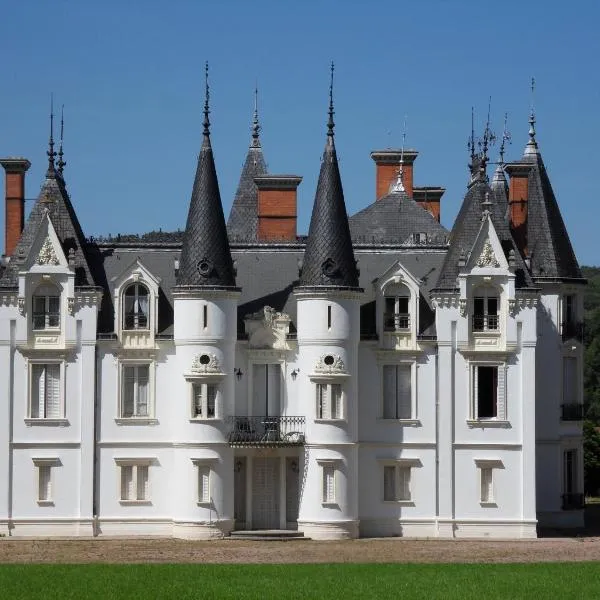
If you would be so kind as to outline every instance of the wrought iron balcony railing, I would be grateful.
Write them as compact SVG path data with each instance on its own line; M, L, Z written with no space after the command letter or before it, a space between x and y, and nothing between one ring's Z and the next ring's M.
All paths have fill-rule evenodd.
M582 421L584 417L584 405L576 403L572 403L568 404L561 404L561 420L566 421Z
M499 315L473 315L472 320L473 331L497 331L499 327Z
M303 445L305 440L305 416L235 416L227 418L230 425L229 442L231 446L290 446Z
M581 342L583 341L584 333L584 323L582 322L567 321L562 323L561 332L562 336L562 340L565 341L568 339L575 339Z
M393 331L405 331L409 330L410 326L410 315L405 313L385 313L384 316L384 331L388 332Z
M584 493L568 493L562 495L562 510L579 510L584 508L585 504Z

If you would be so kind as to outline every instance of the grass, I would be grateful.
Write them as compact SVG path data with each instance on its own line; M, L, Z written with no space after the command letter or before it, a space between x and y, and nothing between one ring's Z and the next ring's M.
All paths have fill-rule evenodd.
M110 599L175 599L182 600L205 598L258 599L342 598L366 600L370 598L482 599L557 598L564 599L600 598L600 565L596 563L541 563L536 564L379 564L283 565L103 565L0 565L0 597L13 600L59 599L63 600Z

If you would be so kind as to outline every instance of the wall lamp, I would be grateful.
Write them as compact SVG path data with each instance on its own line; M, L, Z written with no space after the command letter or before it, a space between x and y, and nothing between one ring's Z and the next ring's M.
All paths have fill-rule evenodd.
M297 377L299 372L300 372L300 369L294 369L291 373L292 380L295 381Z
M243 373L241 369L239 368L234 368L234 373L238 381L243 377Z

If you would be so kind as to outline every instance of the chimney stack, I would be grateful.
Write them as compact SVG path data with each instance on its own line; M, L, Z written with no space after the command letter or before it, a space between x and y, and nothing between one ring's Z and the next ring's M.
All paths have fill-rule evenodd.
M445 191L445 188L439 187L426 186L424 187L413 187L413 198L416 203L431 214L440 223L441 213L441 209L440 204L441 198Z
M258 241L297 241L297 188L303 178L295 175L265 175L256 177L254 181L258 189L258 229L257 233Z
M402 180L407 196L413 198L413 164L419 152L412 149L385 149L371 152L371 157L376 164L376 199L378 200L390 192L391 185L396 182L398 175L401 156L403 157L403 178Z
M28 159L18 157L0 158L0 164L5 170L5 255L8 259L12 256L24 227L25 211L25 174L31 165Z
M508 201L509 208L510 228L518 248L524 257L528 256L527 224L528 218L528 194L529 174L531 167L531 163L522 162L513 162L506 165L505 170L510 177Z

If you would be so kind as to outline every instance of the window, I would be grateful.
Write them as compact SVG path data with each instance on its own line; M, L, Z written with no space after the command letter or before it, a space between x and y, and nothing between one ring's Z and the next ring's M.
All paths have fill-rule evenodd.
M210 465L198 463L198 504L205 504L210 502Z
M400 365L383 365L383 419L412 419L411 369L411 365L407 364Z
M410 327L410 313L409 308L410 292L406 286L397 284L386 287L384 302L384 331L407 331Z
M193 397L192 418L207 419L212 419L216 418L216 404L218 388L216 384L210 383L195 383L193 386Z
M31 372L30 418L34 419L57 419L62 418L62 405L60 397L60 364L56 363L45 364L33 363Z
M60 327L60 294L58 288L52 285L45 285L37 288L32 298L32 309L33 329L36 330L55 329Z
M474 292L473 307L473 331L497 331L499 328L499 321L498 314L499 300L496 289L488 286L476 288Z
M121 472L121 501L126 502L139 502L149 500L149 468L147 464L124 464L120 466Z
M122 418L149 417L149 365L145 364L143 365L124 365L122 368L122 374L123 378L122 389L121 414Z
M332 325L332 309L331 305L328 305L327 310L327 326L328 330L330 330Z
M336 469L335 464L329 463L323 463L322 467L323 475L323 479L322 500L323 504L336 504L336 494L335 477Z
M578 404L578 392L577 369L577 359L574 357L563 357L563 404Z
M489 504L494 502L493 485L493 471L492 467L480 467L480 502L483 504Z
M282 372L280 363L272 363L268 364L253 364L252 369L252 378L253 414L256 416L281 416L281 408Z
M496 365L474 365L472 370L473 384L473 417L478 420L493 419L505 420L505 367Z
M127 287L124 294L124 301L123 308L124 314L123 323L126 330L148 329L149 303L149 296L148 289L143 284L135 283Z
M573 294L570 294L563 296L563 323L568 324L572 324L576 322L576 296Z
M385 502L411 501L410 483L411 467L404 465L384 465L383 470L383 498Z
M563 490L564 494L572 494L578 491L577 478L577 450L575 449L565 450L563 456Z
M317 419L342 419L342 388L341 384L331 383L316 383L317 403Z
M52 466L48 464L39 464L37 468L38 470L38 503L47 503L52 502Z

